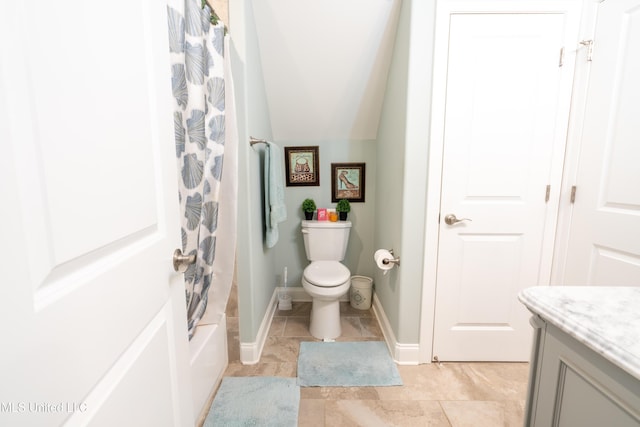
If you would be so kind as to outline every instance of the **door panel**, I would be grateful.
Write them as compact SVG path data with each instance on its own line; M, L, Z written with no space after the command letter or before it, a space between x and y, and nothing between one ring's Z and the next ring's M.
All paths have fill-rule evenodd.
M3 150L0 178L2 185L0 216L3 246L0 252L5 268L0 303L0 329L6 342L1 356L0 425L83 425L109 419L104 425L147 424L158 416L157 425L187 425L192 422L190 394L181 377L188 377L188 348L182 277L171 270L172 250L180 246L175 159L165 4L146 1L114 1L106 5L83 1L57 2L3 2L0 12L0 33L2 40L20 40L20 43L2 43L0 71L0 136Z
M564 279L565 284L586 285L640 285L640 170L638 166L640 157L638 106L640 87L637 77L640 73L640 2L636 0L613 1L600 3L593 49L593 60L589 79L581 151L576 182L577 190L571 223Z
M568 18L566 12L517 13L491 10L484 13L454 13L450 14L444 131L440 224L433 354L440 360L528 360L531 336L526 309L517 302L517 294L524 287L548 284L548 275L542 253L546 228L553 224L553 204L545 201L547 184L559 185L573 69L570 63L560 66L560 50L572 36L576 37L579 15ZM444 217L450 214L470 219L447 225Z
M459 295L456 331L462 328L467 330L482 329L484 325L478 325L478 319L483 319L483 323L498 326L507 326L511 307L509 296L513 294L512 283L517 283L519 272L518 266L521 264L523 240L521 235L471 234L459 233L459 240L461 247L456 251L463 255L456 268L460 269L459 287L456 291Z

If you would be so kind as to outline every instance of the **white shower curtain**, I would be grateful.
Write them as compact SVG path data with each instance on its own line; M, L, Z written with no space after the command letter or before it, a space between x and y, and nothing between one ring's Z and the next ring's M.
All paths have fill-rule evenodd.
M224 41L224 25L220 22L212 24L210 7L199 0L168 0L168 26L171 56L172 88L175 100L174 111L175 143L179 174L179 197L182 215L182 249L185 254L197 254L196 263L191 265L185 273L189 337L193 336L196 327L205 314L209 298L214 297L217 307L222 307L222 312L206 317L211 321L217 322L224 311L231 284L230 280L222 280L227 267L220 266L219 253L235 254L235 160L228 162L227 153L235 154L235 147L229 147L237 141L229 141L226 136ZM228 220L230 215L234 217L231 225L220 223L224 219ZM223 189L223 182L227 177L230 181L227 190ZM222 206L224 193L226 200L234 206ZM225 168L230 170L223 174L223 159Z

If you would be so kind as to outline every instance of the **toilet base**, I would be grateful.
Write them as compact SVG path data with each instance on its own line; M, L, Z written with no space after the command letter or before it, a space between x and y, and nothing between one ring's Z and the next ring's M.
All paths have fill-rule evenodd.
M330 301L313 298L312 303L312 308L310 318L310 327L309 329L312 336L322 340L332 340L340 336L341 334L340 309L339 300Z

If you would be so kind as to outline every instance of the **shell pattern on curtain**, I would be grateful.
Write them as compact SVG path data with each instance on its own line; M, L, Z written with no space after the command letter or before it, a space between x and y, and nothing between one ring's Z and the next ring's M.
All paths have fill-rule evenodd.
M171 59L172 89L175 100L174 115L175 144L179 175L179 197L181 211L183 215L181 229L183 254L197 254L196 263L191 265L185 273L186 299L190 340L206 309L208 290L213 280L213 263L215 256L219 197L223 163L225 138L225 90L223 53L224 47L224 25L220 21L216 26L210 23L211 11L208 5L203 6L200 0L168 0L168 25Z

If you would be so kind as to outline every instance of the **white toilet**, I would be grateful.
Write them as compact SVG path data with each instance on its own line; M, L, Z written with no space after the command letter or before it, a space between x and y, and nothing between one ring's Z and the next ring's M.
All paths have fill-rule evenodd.
M349 291L351 274L348 268L341 263L345 256L351 225L350 221L331 222L327 221L302 221L302 231L307 259L312 262L303 271L302 286L312 298L312 308L310 322L310 333L316 338L326 340L333 340L341 335L339 299Z

